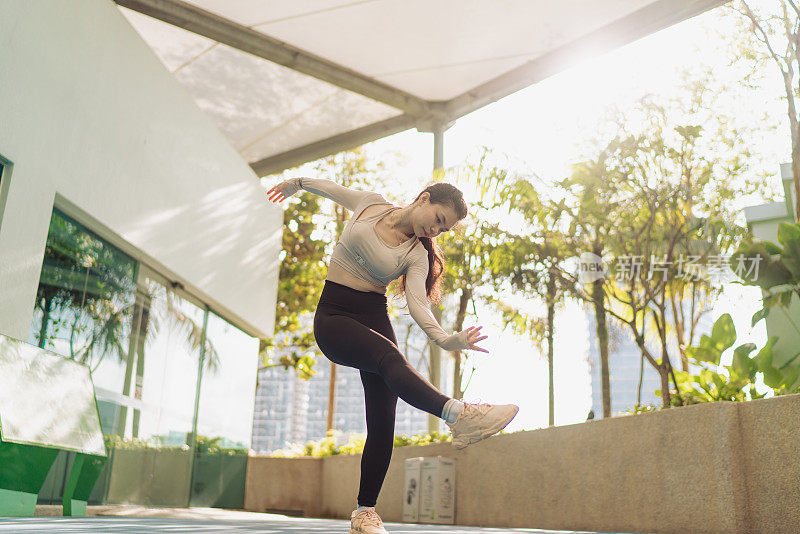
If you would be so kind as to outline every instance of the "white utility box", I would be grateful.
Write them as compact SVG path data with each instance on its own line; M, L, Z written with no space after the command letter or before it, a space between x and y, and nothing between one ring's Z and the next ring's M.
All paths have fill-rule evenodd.
M454 524L455 516L454 508L455 500L455 459L441 456L422 458L420 475L421 479L419 511L419 522L425 523L448 524Z
M403 522L414 523L419 522L420 482L421 469L423 458L418 457L414 458L407 458L405 461L405 478L403 498Z

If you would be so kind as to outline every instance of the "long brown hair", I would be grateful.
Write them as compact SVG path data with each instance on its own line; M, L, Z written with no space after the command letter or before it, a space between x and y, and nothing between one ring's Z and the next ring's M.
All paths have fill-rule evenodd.
M442 298L441 289L442 282L440 278L444 270L445 263L439 247L435 240L429 237L419 237L420 241L427 251L429 268L425 284L427 297L432 304L439 304ZM428 186L418 194L414 201L415 202L427 191L430 195L430 203L452 207L455 212L459 221L467 215L467 205L463 198L463 194L459 189L448 183L440 182ZM405 295L406 274L403 274L400 280L398 295Z

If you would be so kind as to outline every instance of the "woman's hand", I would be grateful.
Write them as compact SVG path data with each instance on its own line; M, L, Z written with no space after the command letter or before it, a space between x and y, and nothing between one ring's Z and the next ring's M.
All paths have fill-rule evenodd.
M477 327L470 327L466 329L467 333L468 331L467 340L470 349L474 350L488 353L489 351L485 349L476 346L475 343L482 340L487 338L489 336L477 337L480 336L479 330L483 327L481 326Z
M267 191L266 193L269 200L274 203L279 203L291 196L301 189L300 184L300 178L292 178L274 186Z
M488 353L489 351L474 344L486 338L487 336L480 337L479 329L483 327L470 327L436 342L438 346L448 351L453 351L474 350Z

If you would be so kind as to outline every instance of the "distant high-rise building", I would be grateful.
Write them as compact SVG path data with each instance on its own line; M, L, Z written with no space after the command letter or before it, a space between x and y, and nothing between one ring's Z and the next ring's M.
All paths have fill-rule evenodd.
M266 453L289 446L290 443L303 444L325 438L329 393L330 361L323 355L319 355L315 367L316 374L308 381L299 379L293 369L286 370L282 367L273 367L259 371L253 423L252 449L259 453ZM359 369L338 365L336 376L336 389L334 413L334 428L346 437L352 434L366 434L366 416L363 390ZM414 368L427 378L429 374L426 363L428 359L427 337L403 308L397 318L391 318L400 349ZM395 426L395 435L413 435L427 432L428 414L407 404L403 399L398 399ZM452 359L443 351L440 391L452 395ZM313 316L303 319L303 328L312 328Z

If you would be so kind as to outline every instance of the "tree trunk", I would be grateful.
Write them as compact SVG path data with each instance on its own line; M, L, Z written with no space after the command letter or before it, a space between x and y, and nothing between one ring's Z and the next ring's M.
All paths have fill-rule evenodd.
M663 406L665 408L671 407L671 403L669 389L669 373L668 369L663 362L657 369L659 373L661 381L661 394Z
M326 427L326 432L330 432L334 428L333 424L335 408L336 378L337 364L330 362L329 390ZM345 224L346 212L344 208L334 205L334 212L336 223L337 235L341 235ZM345 179L345 186L350 185Z
M675 336L677 341L681 363L682 371L688 372L688 358L685 351L686 344L685 335L685 316L683 312L683 297L685 292L683 286L676 286L680 288L680 304L676 303L676 296L674 292L670 294L670 302L673 318L673 322L675 329Z
M441 362L441 355L442 349L435 343L430 343L429 347L430 365L429 380L432 385L440 390ZM438 416L432 414L428 414L428 433L439 432L441 428L441 423L442 419ZM432 312L438 323L441 324L442 318L442 304L434 306Z
M675 399L678 406L683 405L682 400L669 356L666 331L667 327L666 310L666 306L664 300L658 304L658 313L654 312L654 319L656 323L662 350L662 359L661 366L665 368L668 380L671 375L676 389Z
M453 353L454 359L453 387L452 398L461 400L463 397L463 392L461 389L461 381L462 377L461 368L461 351L457 351Z
M326 431L330 431L333 430L333 420L335 404L336 373L337 365L334 363L330 362L329 392L328 399L327 417L326 426Z
M452 397L456 399L462 399L463 395L461 388L462 371L461 370L461 351L454 351L453 354L454 361L453 380ZM466 309L473 292L468 288L462 288L461 296L459 300L459 306L453 331L458 332L462 330L464 321L466 314Z
M555 280L552 272L548 274L547 289L547 329L548 351L548 369L549 391L549 425L554 427L554 357L553 345L554 331L554 307L556 295Z
M639 378L637 388L637 405L641 407L641 397L643 378L644 361L645 359L644 354L640 354L640 365Z
M664 328L659 323L658 316L654 310L653 312L653 318L659 338L662 343L662 358L660 363L657 363L656 368L658 370L661 381L661 394L663 407L667 408L671 406L671 402L669 388L669 364L667 359L663 350L664 346ZM646 312L643 317L643 321L646 321Z
M644 341L644 337L643 333L635 332L635 340L643 355L648 361L658 372L661 379L661 396L664 407L671 407L671 402L669 388L669 366L663 362L659 364L652 356L646 346Z
M608 333L606 319L606 312L604 304L604 293L602 285L603 280L598 280L593 283L592 294L592 299L595 311L596 327L596 331L599 347L601 366L602 402L603 418L611 417L610 384Z

